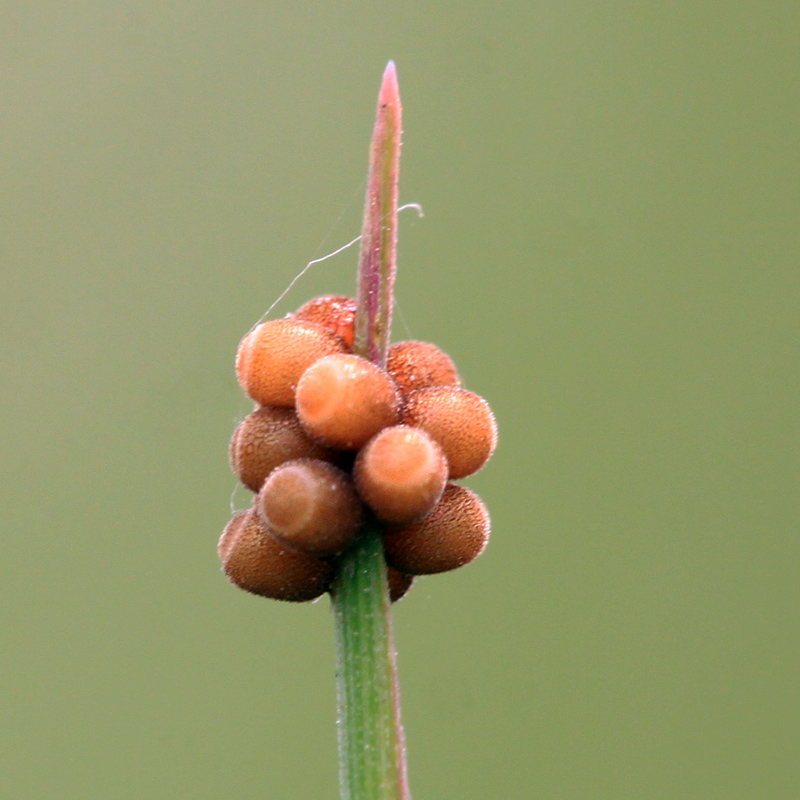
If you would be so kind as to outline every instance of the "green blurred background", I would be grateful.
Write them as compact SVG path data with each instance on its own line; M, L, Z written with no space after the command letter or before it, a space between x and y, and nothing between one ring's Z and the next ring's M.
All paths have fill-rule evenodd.
M436 341L455 358L467 387L489 398L500 422L500 446L490 467L468 481L493 512L493 540L484 558L463 571L421 580L394 612L412 788L418 800L594 798L622 799L800 798L800 540L798 536L800 288L800 7L794 2L377 2L7 2L0 9L2 224L0 243L2 538L0 796L10 798L334 798L337 794L332 622L327 600L299 607L252 598L226 584L214 553L235 484L227 463L227 438L249 407L234 379L233 358L239 339L307 262L357 235L377 88L387 59L397 63L406 114L400 201L423 203L426 217L402 216L395 337ZM353 291L355 252L314 267L274 312L280 316L315 294Z

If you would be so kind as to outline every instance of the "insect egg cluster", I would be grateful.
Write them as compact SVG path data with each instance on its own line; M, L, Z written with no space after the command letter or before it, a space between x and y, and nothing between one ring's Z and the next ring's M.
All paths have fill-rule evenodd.
M415 575L447 571L470 563L486 548L490 526L488 512L477 494L452 482L481 470L495 449L497 434L494 417L485 399L462 388L452 360L435 345L413 341L395 343L389 350L385 370L352 352L356 301L347 297L327 296L313 299L285 319L260 323L241 340L235 364L240 385L257 407L235 430L230 445L230 463L243 485L256 494L251 508L234 515L219 540L218 551L227 578L240 588L262 596L291 601L312 600L330 589L337 555L352 545L367 517L378 519L383 530L391 600L399 599L409 588Z

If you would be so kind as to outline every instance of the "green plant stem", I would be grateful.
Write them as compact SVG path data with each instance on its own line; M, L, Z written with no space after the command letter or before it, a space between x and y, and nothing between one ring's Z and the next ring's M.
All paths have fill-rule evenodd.
M341 800L400 800L408 797L402 731L400 724L395 659L381 530L374 523L365 527L357 543L341 562L334 589L334 611L337 636L338 724Z
M335 580L331 591L336 631L339 765L341 800L409 800L408 790L389 599L381 528L372 520L366 524L355 544L339 558ZM383 366L389 342L396 258L397 198L401 120L401 107L394 64L390 61L382 79L371 149L358 277L355 352Z

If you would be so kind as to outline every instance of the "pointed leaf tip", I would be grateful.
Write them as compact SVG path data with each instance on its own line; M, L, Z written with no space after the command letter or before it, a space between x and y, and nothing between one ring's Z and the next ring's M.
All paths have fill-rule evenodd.
M385 70L379 93L375 124L370 149L369 169L363 221L358 276L358 289L355 331L354 352L379 365L384 364L389 342L393 301L393 287L396 264L397 194L402 110L394 63L390 61Z
M394 61L390 60L388 63L384 72L379 97L379 104L384 105L391 103L399 105L399 89L396 69Z

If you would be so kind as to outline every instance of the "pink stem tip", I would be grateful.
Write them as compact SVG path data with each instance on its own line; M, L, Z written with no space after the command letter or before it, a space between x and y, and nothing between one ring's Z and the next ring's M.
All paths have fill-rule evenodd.
M402 111L395 65L390 60L384 73L379 93L375 125L370 150L369 169L358 276L358 295L356 321L355 352L382 366L388 349L391 325L393 288L396 263L398 178Z

